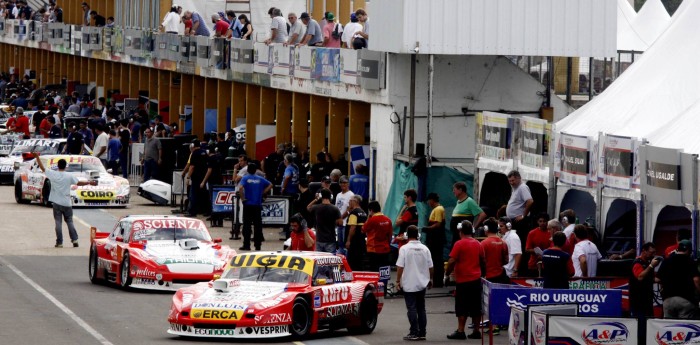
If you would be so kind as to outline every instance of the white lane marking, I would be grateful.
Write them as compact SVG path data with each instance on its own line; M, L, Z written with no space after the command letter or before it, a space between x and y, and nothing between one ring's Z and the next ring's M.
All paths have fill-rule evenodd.
M1 263L9 268L32 287L55 305L103 345L113 345L113 344L67 307L39 285L27 276L16 267L2 257L0 257L0 263Z
M298 341L294 341L293 344L296 345L306 345L302 342Z
M353 336L349 336L345 337L353 341L354 343L364 345L370 345L369 343L365 342L360 339Z
M73 218L74 220L83 225L89 229L92 227L85 221L78 217L74 215Z

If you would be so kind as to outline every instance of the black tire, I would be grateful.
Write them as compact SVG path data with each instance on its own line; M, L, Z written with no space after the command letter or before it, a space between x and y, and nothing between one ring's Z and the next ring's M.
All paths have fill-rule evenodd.
M31 201L22 198L22 183L21 181L17 181L15 185L15 191L14 189L15 199L18 204L27 204Z
M120 268L120 286L125 289L128 289L132 282L132 278L130 275L130 257L128 252L125 252L123 258Z
M305 336L309 334L311 328L312 322L312 313L308 303L305 299L301 297L297 297L294 301L292 312L292 322L290 326L290 332L294 338L300 338Z
M42 205L46 207L52 207L52 203L49 200L51 189L51 184L49 180L46 180L42 188Z
M378 302L374 294L369 290L365 290L362 301L360 304L360 308L359 312L360 322L359 326L353 327L349 327L348 331L353 334L371 334L377 325L378 315Z
M98 263L97 252L95 246L92 246L89 256L89 263L88 272L90 281L94 284L96 284L100 281L97 277Z

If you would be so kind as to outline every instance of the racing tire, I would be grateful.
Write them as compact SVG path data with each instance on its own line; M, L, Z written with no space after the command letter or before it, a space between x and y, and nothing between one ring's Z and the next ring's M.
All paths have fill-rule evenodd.
M290 326L290 332L294 338L300 338L309 334L312 324L312 313L308 301L301 297L297 297L294 301L292 309L292 322Z
M92 245L89 256L89 263L88 272L90 281L94 284L98 284L99 283L99 279L97 277L98 263L97 252L96 248Z
M132 278L130 275L130 256L128 252L125 252L123 258L120 268L120 286L124 289L128 289L132 282Z
M359 316L360 320L360 324L355 327L349 327L348 330L351 334L371 334L377 325L378 315L378 302L376 296L369 290L365 290L362 301L360 304Z
M49 200L51 189L51 184L49 180L47 179L44 184L42 190L42 205L46 207L52 207L52 203Z
M15 199L18 204L27 204L31 201L22 198L22 183L21 181L17 181L17 182L14 189Z

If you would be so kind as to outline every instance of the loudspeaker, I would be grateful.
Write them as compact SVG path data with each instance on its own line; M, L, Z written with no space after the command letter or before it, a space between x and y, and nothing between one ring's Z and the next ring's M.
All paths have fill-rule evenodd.
M425 156L425 144L421 143L416 143L415 152L415 156Z

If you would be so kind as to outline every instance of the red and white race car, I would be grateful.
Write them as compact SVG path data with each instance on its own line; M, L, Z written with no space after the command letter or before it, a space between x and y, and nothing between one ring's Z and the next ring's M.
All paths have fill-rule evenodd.
M166 216L126 216L119 220L111 233L97 232L95 228L91 228L91 245L89 259L89 278L94 284L103 279L115 283L125 288L129 287L156 290L174 290L199 282L209 281L222 274L227 263L235 255L235 251L228 246L220 245L221 239L212 239L208 230L201 220L190 218Z
M300 337L317 332L322 329L336 329L345 327L353 333L371 333L374 329L383 306L384 287L377 272L352 272L344 257L320 252L255 252L247 254L237 254L232 260L221 278L212 282L202 283L178 290L174 296L168 320L170 324L168 333L180 336L226 338L267 338L291 336Z

